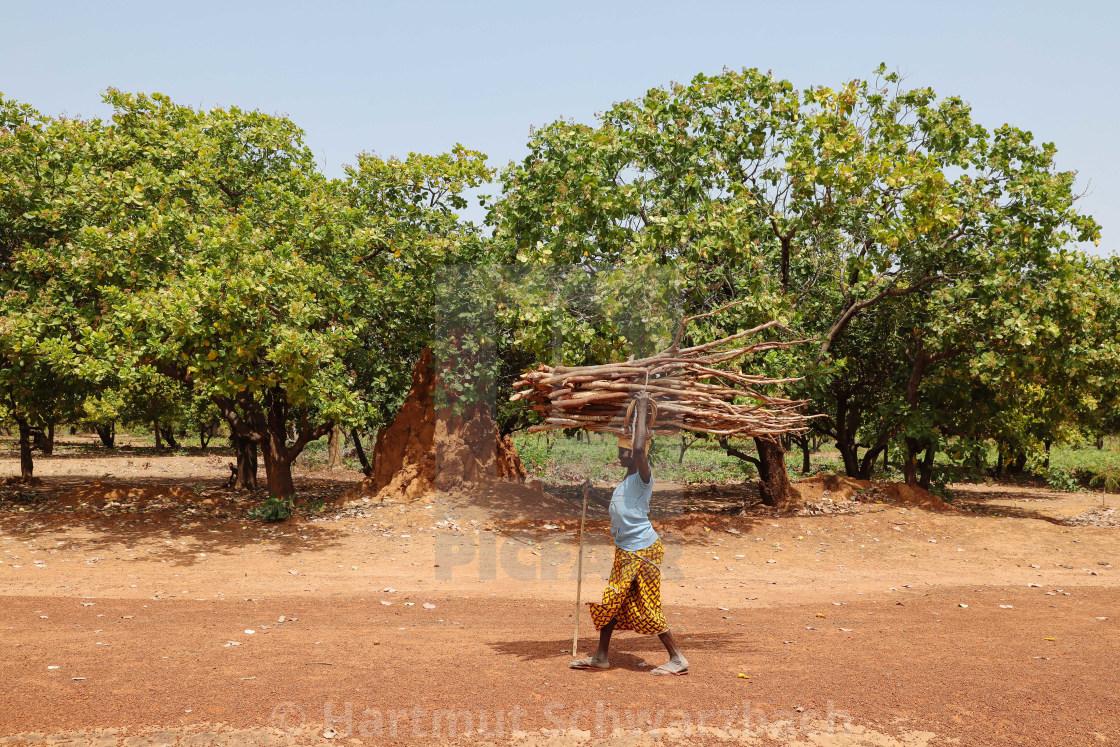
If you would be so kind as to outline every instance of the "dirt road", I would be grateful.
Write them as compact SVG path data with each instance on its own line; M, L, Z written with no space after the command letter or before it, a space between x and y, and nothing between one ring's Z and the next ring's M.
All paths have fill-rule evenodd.
M364 504L323 521L303 518L278 526L186 515L0 510L0 679L0 744L250 744L259 745L476 743L539 745L682 743L845 745L1120 745L1117 530L1063 526L1051 520L1089 497L992 491L967 497L986 513L940 514L883 504L849 515L800 517L662 517L667 547L664 594L669 619L692 665L688 677L655 678L647 672L666 658L656 639L617 635L610 672L569 671L572 620L573 515L561 505L527 501L516 522L508 502L484 495L400 506ZM601 592L612 552L605 535L598 533L586 552L585 601ZM585 612L580 646L592 648L594 633Z

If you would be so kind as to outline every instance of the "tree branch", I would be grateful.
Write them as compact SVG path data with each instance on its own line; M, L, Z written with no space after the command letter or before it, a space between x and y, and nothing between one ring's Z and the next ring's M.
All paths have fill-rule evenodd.
M823 359L829 352L835 339L846 327L858 312L873 305L887 297L898 297L913 294L930 283L948 280L948 276L942 275L928 275L904 288L895 288L897 277L892 279L884 290L874 297L853 304L845 310L831 327L829 331L824 337L816 361Z
M762 465L759 459L751 456L731 446L726 438L722 438L719 442L720 447L724 449L726 454L751 463L761 470Z

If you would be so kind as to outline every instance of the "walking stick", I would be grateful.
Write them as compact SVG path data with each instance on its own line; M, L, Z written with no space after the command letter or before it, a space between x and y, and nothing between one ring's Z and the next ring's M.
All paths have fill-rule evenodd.
M582 544L587 506L592 483L588 479L583 482L583 501L578 540L577 565L577 583L575 607L575 624L573 636L572 657L578 656L578 637L580 613L580 603L582 580Z

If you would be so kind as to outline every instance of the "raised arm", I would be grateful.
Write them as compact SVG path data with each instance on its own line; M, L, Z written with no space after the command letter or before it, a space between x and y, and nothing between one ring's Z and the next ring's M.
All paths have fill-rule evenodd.
M651 470L646 449L646 444L649 438L647 430L647 419L649 411L649 397L647 392L639 392L635 397L635 406L636 416L632 441L633 448L632 452L634 465L643 482L649 483L651 479Z

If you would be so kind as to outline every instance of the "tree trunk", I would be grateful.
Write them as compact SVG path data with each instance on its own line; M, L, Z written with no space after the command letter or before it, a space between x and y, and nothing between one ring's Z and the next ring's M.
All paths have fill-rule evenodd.
M928 491L930 488L936 450L934 442L931 440L926 447L925 454L920 469L921 476L919 486Z
M847 401L841 400L837 404L836 431L836 445L842 456L845 472L848 477L859 478L860 474L857 439L859 426L859 412L848 405Z
M802 455L802 465L801 472L805 475L809 474L811 470L810 449L810 440L808 436L802 435L796 439L801 447Z
M252 490L257 489L257 470L258 466L257 445L251 438L239 436L235 432L231 437L236 451L237 471L235 487L239 489Z
M335 427L335 423L325 422L313 427L308 421L306 408L299 408L298 415L290 410L286 394L282 388L276 386L265 393L264 421L262 448L270 496L281 499L289 499L295 494L291 470L292 464L308 443L329 434ZM289 447L287 437L290 427L298 434Z
M340 426L336 425L331 428L328 437L328 463L327 467L328 471L335 471L341 469L342 465L342 450L341 443L343 439L343 435Z
M155 439L155 450L162 450L163 446L162 443L161 432L158 424L154 424L153 428Z
M683 459L687 450L697 440L697 436L690 440L688 440L683 432L681 434L681 441L678 459L678 464L683 464Z
M31 434L31 429L26 419L22 417L15 417L19 430L21 479L26 482L30 482L33 477L33 464Z
M884 469L889 469L889 447L891 440L897 436L900 426L896 426L880 434L876 442L868 448L859 464L858 478L868 480L873 479L876 462L881 453L883 455Z
M1047 439L1048 440L1044 440L1045 452L1044 468L1049 472L1051 465L1051 448L1052 444L1051 440Z
M903 472L905 482L910 485L915 485L918 483L917 466L918 459L917 458L918 452L921 451L922 445L918 440L911 438L907 438L905 442L906 444L906 452L903 464Z
M751 463L758 469L760 479L759 496L764 505L783 508L801 497L790 482L786 471L785 452L778 440L772 441L756 437L754 440L758 455L757 459L731 446L726 438L720 440L719 444L727 454Z
M95 424L95 429L100 439L105 447L111 449L115 447L115 421L111 421L106 424Z
M42 452L45 456L49 456L53 455L54 440L55 432L54 434L55 424L52 422L48 422L46 426L44 437L42 443Z
M355 446L356 452L362 467L362 473L368 476L372 473L372 466L369 462L361 441L359 432L356 428L351 430L351 437Z
M291 498L294 494L294 485L291 472L291 465L295 455L285 448L281 438L271 432L262 445L262 451L265 464L266 476L270 497L285 499Z
M862 478L857 453L858 446L852 442L838 440L836 445L842 456L845 472L848 477L858 478Z
M1095 440L1095 445L1097 450L1103 450L1104 444L1104 439L1102 435L1098 435Z
M760 481L760 497L765 506L784 507L800 497L789 481L785 463L785 451L779 442L756 437L754 440L758 454Z
M157 425L157 433L162 432L163 439L166 443L169 449L178 449L179 445L175 436L174 427L170 426L162 429Z
M872 480L874 475L876 461L880 452L874 449L866 452L861 464L861 479Z
M216 418L210 421L200 429L200 442L201 448L206 449L212 440L221 434L221 421Z

